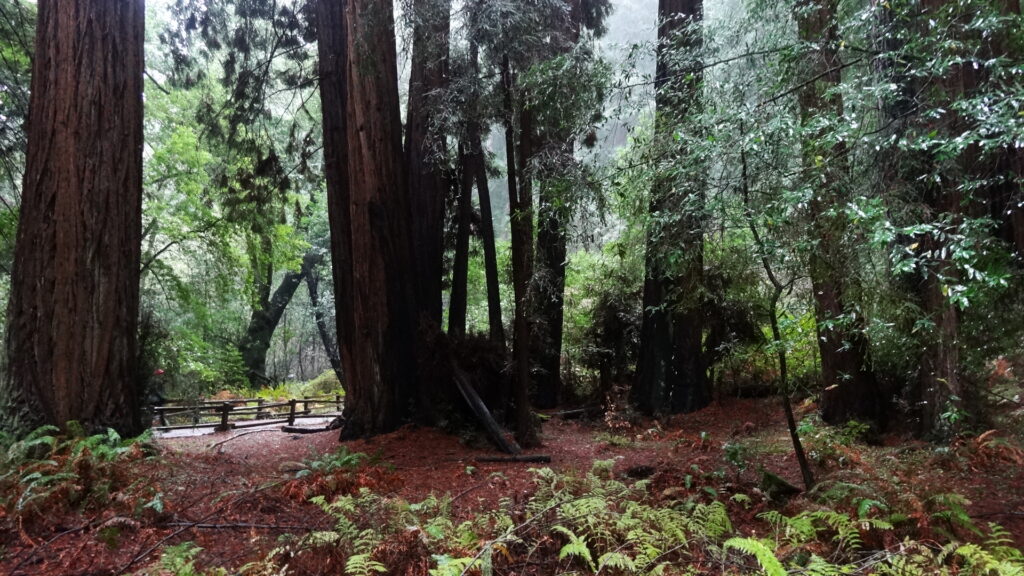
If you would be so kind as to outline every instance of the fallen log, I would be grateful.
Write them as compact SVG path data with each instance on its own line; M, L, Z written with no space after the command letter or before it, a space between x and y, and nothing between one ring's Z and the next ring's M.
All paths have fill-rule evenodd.
M476 462L487 463L550 463L552 458L548 455L512 455L514 456L494 457L478 457L474 459Z
M474 389L467 374L460 367L451 355L450 360L455 383L459 391L477 418L484 427L488 435L500 450L509 454L517 455L521 453L521 448L513 441L509 439L495 420L487 407Z
M544 414L550 417L560 417L565 420L568 420L593 415L597 415L603 413L604 407L597 405L599 406L593 406L575 409L565 410L554 412Z
M320 428L315 428L301 427L290 425L284 426L280 429L284 432L289 433L308 434L324 432L341 429L344 425L344 418L340 415L338 415L324 427Z
M331 431L337 429L327 426L328 427L314 428L284 425L280 430L286 433L307 434L319 433Z

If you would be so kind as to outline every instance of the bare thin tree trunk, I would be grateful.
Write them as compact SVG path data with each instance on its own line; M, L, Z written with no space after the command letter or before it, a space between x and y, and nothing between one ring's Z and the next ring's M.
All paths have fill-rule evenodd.
M342 367L336 339L332 338L327 327L326 317L320 303L319 291L320 275L316 264L307 265L304 261L306 283L317 329L328 361L340 383L343 379Z
M483 146L479 116L480 95L474 91L472 98L473 108L470 112L470 117L467 123L467 135L469 142L469 158L471 171L475 179L480 207L481 225L480 230L484 253L485 273L487 290L489 333L490 339L504 348L506 344L500 296L500 288L489 183ZM479 77L478 43L471 37L469 46L471 67L475 78Z

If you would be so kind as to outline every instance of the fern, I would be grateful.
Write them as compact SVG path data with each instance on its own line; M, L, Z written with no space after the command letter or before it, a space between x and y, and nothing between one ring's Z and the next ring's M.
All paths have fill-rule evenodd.
M632 558L627 555L616 551L603 554L598 560L599 572L606 569L610 569L634 573L636 572L636 565Z
M854 500L857 510L857 516L862 519L867 518L871 511L874 509L884 512L888 511L888 506L883 501L872 498L860 498Z
M831 563L817 555L812 555L803 569L802 573L807 576L836 576L844 574L853 574L858 572L857 565L838 565Z
M989 535L985 540L984 545L993 555L1001 560L1019 563L1024 563L1024 552L1016 548L1014 539L1011 533L1000 525L995 523L988 523Z
M787 572L770 547L766 545L761 541L749 538L735 537L728 540L724 543L724 547L738 550L749 555L753 555L767 576L787 576Z
M1024 576L1024 562L1002 559L992 552L977 544L969 544L957 545L953 543L944 548L944 554L940 556L940 560L950 549L953 556L959 557L964 563L962 574L974 574L980 576L996 575L1001 576Z
M863 542L860 533L860 527L858 523L853 522L849 515L829 510L824 510L811 513L808 516L814 519L823 521L826 525L836 532L834 539L840 552L848 549L855 551L863 548Z
M567 537L568 541L561 549L559 553L559 559L561 560L567 557L573 558L577 558L584 561L591 571L596 570L595 564L589 548L586 541L586 537L581 537L563 526L559 525L553 527L553 531L560 533Z
M369 576L376 574L387 572L387 568L379 562L372 560L370 554L355 554L350 556L347 561L345 567L345 572L347 576Z
M794 517L788 517L775 510L769 510L757 516L769 522L777 538L782 537L790 546L800 546L817 538L818 531L814 524L813 519L804 514L800 514Z
M467 557L453 558L447 555L434 555L432 559L437 563L437 567L429 570L430 576L462 576L466 573L473 567L480 564L479 560Z
M944 521L953 528L959 527L966 530L979 537L983 536L982 532L975 524L966 509L970 503L964 496L954 493L943 493L931 497L927 500L934 508L931 515L932 519ZM954 535L943 530L950 539L955 539Z
M698 505L694 512L695 528L698 529L713 540L718 540L734 531L725 504L717 500L706 505Z

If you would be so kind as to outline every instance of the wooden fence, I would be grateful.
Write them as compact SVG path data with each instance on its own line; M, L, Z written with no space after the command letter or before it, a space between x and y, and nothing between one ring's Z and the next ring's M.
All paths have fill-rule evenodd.
M279 402L269 402L262 398L188 401L182 400L165 400L162 404L152 407L154 419L160 424L152 426L152 430L163 431L199 428L214 428L219 431L277 424L295 425L296 420L304 418L330 418L340 415L342 408L342 395L325 395L306 397ZM188 423L172 424L172 421L183 421Z

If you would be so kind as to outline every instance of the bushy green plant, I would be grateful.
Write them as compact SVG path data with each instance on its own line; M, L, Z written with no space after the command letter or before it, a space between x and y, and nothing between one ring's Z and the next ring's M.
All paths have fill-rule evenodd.
M315 378L307 382L303 387L304 395L311 395L309 396L332 394L344 394L341 382L333 369L326 370Z
M855 421L851 421L840 427L827 426L822 423L819 414L811 414L800 421L798 428L798 432L803 441L806 452L810 460L821 467L848 467L851 463L851 459L856 458L855 444L862 439L869 429L868 425Z
M112 430L87 437L78 422L71 422L67 424L68 434L61 435L58 428L51 426L41 427L20 440L14 441L8 438L0 460L0 511L11 518L32 519L44 512L51 514L68 507L83 509L110 505L115 502L128 508L122 513L138 515L148 510L162 513L162 496L157 488L131 477L124 470L133 462L156 455L148 433L134 439L125 439Z
M214 568L207 570L199 570L195 565L197 556L204 550L191 541L164 548L160 559L161 575L168 573L172 576L226 576L227 571L222 568Z
M307 460L303 463L304 468L297 473L295 477L302 477L314 473L319 473L328 474L338 470L346 469L353 470L359 467L362 463L368 459L367 455L359 452L350 452L346 446L341 446L335 451L322 454L316 458Z
M534 470L534 492L525 502L504 498L498 507L457 525L452 519L451 499L432 496L414 504L364 490L330 500L321 496L312 500L336 521L332 529L289 540L275 554L294 554L307 549L327 549L342 554L347 575L368 575L403 569L391 562L408 562L409 541L421 559L425 553L433 560L432 576L499 573L504 566L526 556L549 572L627 575L668 574L696 557L718 563L718 573L752 573L757 570L777 576L798 572L819 575L835 575L856 573L1014 575L1024 574L1024 555L1014 547L1009 533L994 524L979 530L971 541L951 539L944 543L907 539L900 547L872 550L867 543L881 540L875 536L894 530L891 522L860 511L840 511L824 506L790 515L771 509L758 515L768 528L756 537L736 531L729 516L730 506L750 507L752 498L739 492L728 499L696 499L662 501L655 497L648 480L626 483L613 475L613 461L596 462L592 470L582 474L563 474L547 468ZM949 496L934 499L933 521L962 509L962 500Z

